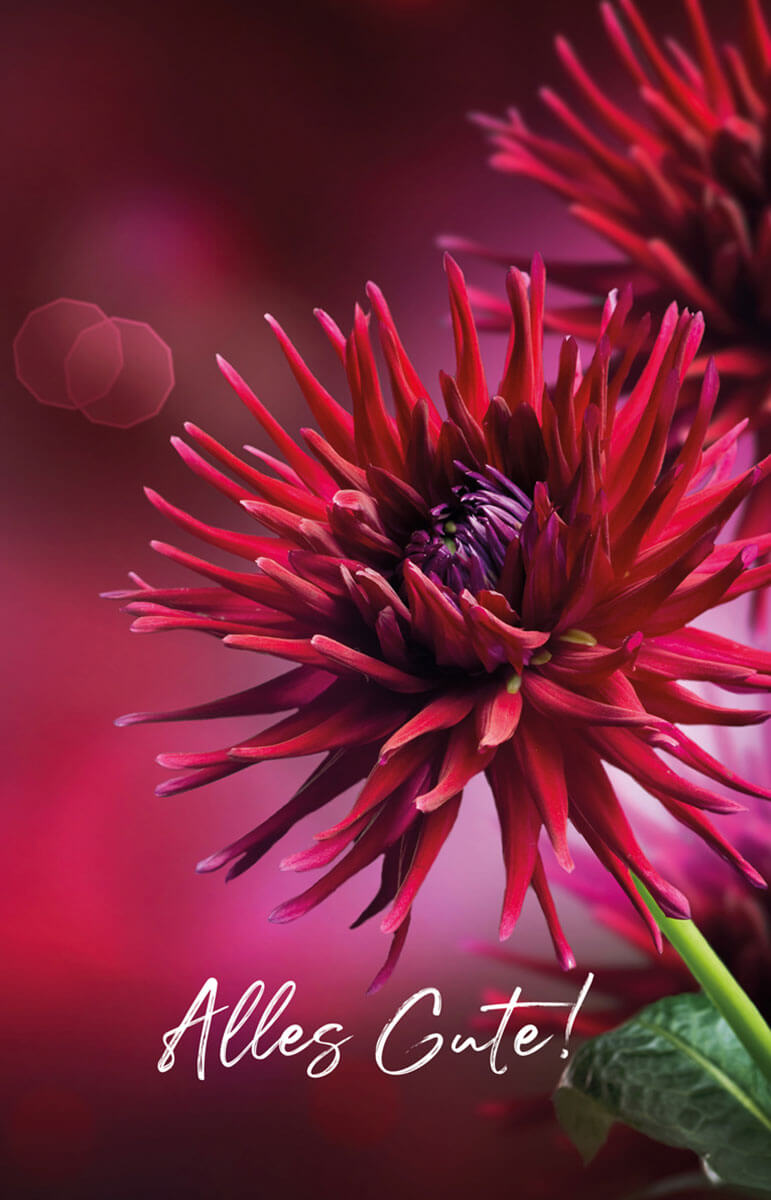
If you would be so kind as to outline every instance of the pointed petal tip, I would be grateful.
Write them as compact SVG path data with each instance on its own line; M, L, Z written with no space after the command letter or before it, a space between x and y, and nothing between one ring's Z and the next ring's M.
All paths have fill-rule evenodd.
M153 507L164 515L168 515L169 511L172 507L155 488L147 486L143 486L143 492L146 499Z
M150 714L139 712L133 712L116 717L113 722L116 727L121 728L145 722L149 718Z
M365 997L368 998L378 994L390 980L396 966L396 958L392 961L389 953L389 958L379 971L366 990Z
M451 286L455 285L465 286L465 279L462 270L448 247L443 251L443 268L447 274Z
M264 313L264 319L280 343L285 348L289 340L283 328L276 318L270 313Z
M385 934L393 934L399 926L399 918L394 916L393 910L389 910L389 911L380 923L380 931Z
M174 794L179 790L174 779L170 779L157 785L154 790L154 795L159 798L166 798Z
M271 911L268 917L268 921L272 924L282 924L289 923L302 914L297 908L295 901L289 900L279 905Z
M198 862L195 867L195 872L201 874L209 873L219 868L222 864L220 854L218 853L206 857Z
M690 904L687 898L673 889L674 894L671 900L664 896L658 895L656 898L662 911L669 918L675 920L683 920L690 921L692 916Z
M225 379L234 389L238 390L240 384L243 386L243 382L242 378L238 372L223 355L217 354L216 359L217 366Z
M742 859L741 862L736 864L744 878L754 887L760 890L767 890L769 886L768 881L746 860Z

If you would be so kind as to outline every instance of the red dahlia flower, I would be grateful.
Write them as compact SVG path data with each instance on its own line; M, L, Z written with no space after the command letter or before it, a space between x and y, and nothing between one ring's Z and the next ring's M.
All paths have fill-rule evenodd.
M246 570L227 570L161 543L155 549L210 581L204 588L160 589L142 584L125 593L137 630L196 629L220 636L227 645L296 662L287 674L209 705L153 716L134 714L123 723L295 711L246 741L211 752L160 755L161 764L183 772L160 787L163 796L198 786L267 760L323 752L327 756L294 797L251 832L198 866L204 872L229 864L231 877L251 866L293 825L356 783L364 783L349 815L284 864L297 870L330 867L312 886L271 914L275 922L297 919L373 860L382 859L382 884L356 924L390 906L381 927L395 937L378 985L392 969L405 937L413 901L456 818L464 786L484 770L500 818L506 874L501 937L511 934L529 885L539 898L562 966L574 963L556 916L537 841L543 827L564 869L573 869L566 836L569 819L650 923L629 875L634 870L669 915L687 916L688 902L644 857L605 771L605 762L628 773L758 886L764 882L714 827L705 813L734 811L736 803L680 775L657 752L749 795L769 794L737 777L688 738L675 723L748 724L767 714L707 704L678 680L710 680L737 693L771 688L771 655L687 626L701 612L768 583L771 567L749 565L771 538L714 545L716 535L771 465L728 479L737 430L705 451L702 446L717 394L717 373L708 367L694 423L674 463L662 465L681 382L699 347L703 319L671 307L627 399L621 397L648 326L624 329L632 298L609 299L600 341L583 376L573 339L564 340L555 388L544 388L542 360L544 271L537 258L530 279L513 269L506 280L513 323L501 381L491 400L463 278L454 261L447 261L456 356L456 375L440 374L446 417L442 416L408 359L381 292L369 285L393 397L393 416L382 395L366 315L358 308L347 340L325 313L319 320L345 367L354 410L351 415L318 383L277 324L270 322L321 431L303 430L309 452L296 445L229 365L221 370L279 448L283 461L259 454L263 470L243 462L193 425L186 432L227 474L179 440L175 446L190 467L273 533L269 536L212 528L149 492L151 501L186 530L246 560Z
M769 74L771 70L771 37L757 0L746 0L746 49L715 46L698 0L684 0L696 53L695 60L671 40L666 54L632 0L618 0L626 26L609 3L599 6L609 39L641 101L642 114L633 116L627 100L610 98L597 75L586 70L565 37L555 39L559 58L589 117L547 87L540 95L567 135L564 143L534 134L513 109L505 120L481 119L496 149L492 161L498 169L536 179L571 202L573 214L624 254L626 263L576 262L550 265L551 278L595 301L551 313L554 324L575 334L595 338L604 292L615 283L631 282L648 310L659 318L673 297L705 312L708 332L704 351L714 356L723 384L713 432L717 437L745 417L756 434L758 458L771 453L771 146L769 142ZM743 533L766 531L771 510L771 487L765 488L745 512ZM479 298L493 325L508 324L507 315L496 302ZM690 393L684 393L686 424L690 421ZM481 250L456 238L446 244Z

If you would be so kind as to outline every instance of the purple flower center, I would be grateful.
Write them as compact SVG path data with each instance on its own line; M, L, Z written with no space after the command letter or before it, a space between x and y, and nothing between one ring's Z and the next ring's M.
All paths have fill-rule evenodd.
M414 532L408 544L405 557L413 562L428 576L457 592L467 589L475 594L486 588L494 588L498 581L510 543L517 538L533 502L511 481L493 467L487 466L483 475L455 463L464 475L463 481L452 488L452 499L431 509L431 526Z

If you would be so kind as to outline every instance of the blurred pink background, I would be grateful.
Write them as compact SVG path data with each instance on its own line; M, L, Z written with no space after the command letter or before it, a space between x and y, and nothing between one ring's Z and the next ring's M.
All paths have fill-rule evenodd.
M116 606L96 598L136 570L153 582L186 580L146 546L150 537L177 539L141 495L143 483L215 524L233 513L185 469L167 443L187 419L233 448L261 438L216 369L214 353L224 353L292 431L304 420L298 393L261 315L273 311L329 386L342 383L310 312L322 304L345 326L368 277L382 285L419 370L430 379L451 362L437 233L458 232L528 252L577 255L589 240L540 189L490 172L482 137L465 119L470 109L498 112L512 102L537 116L536 86L559 78L551 37L564 28L592 65L605 71L609 60L592 6L500 0L328 0L288 5L62 4L5 4L0 43L0 142L5 169L2 317L6 679L3 703L6 851L0 918L3 951L0 1130L5 1195L49 1197L284 1196L451 1197L502 1192L550 1196L549 1165L531 1141L478 1115L481 1102L554 1085L561 1069L557 1044L494 1079L483 1056L444 1054L417 1075L386 1079L373 1065L376 1033L405 997L426 984L442 989L445 1014L420 1031L464 1032L488 985L546 999L546 984L465 952L464 940L494 937L503 885L497 830L484 786L469 789L460 822L421 896L402 965L383 993L367 1001L363 993L388 948L375 922L351 934L346 926L370 897L372 879L356 880L299 924L272 928L265 917L298 883L276 869L281 857L309 842L311 823L238 881L195 876L195 862L238 836L287 796L309 763L266 765L178 799L156 800L156 752L220 742L221 729L186 726L115 729L115 715L197 702L247 685L264 666L198 635L133 636ZM29 311L62 295L97 304L107 313L150 324L173 351L177 383L160 415L126 431L91 424L79 413L39 405L14 377L11 342ZM338 1019L353 1036L333 1077L306 1079L306 1058L246 1062L225 1072L212 1056L205 1084L195 1080L192 1044L183 1045L174 1071L157 1073L162 1033L175 1025L210 974L221 980L220 1003L232 1004L253 979L265 978L269 994L287 978L299 983L290 1017L308 1026ZM594 933L563 892L565 923L578 951L579 969L558 998L575 996ZM545 951L545 928L528 904L517 946ZM644 7L677 32L682 16L657 1ZM469 275L489 283L496 274L467 264Z

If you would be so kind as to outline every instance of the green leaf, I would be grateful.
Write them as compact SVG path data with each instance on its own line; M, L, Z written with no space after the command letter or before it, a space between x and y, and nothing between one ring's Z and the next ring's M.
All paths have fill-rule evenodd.
M554 1099L558 1120L588 1163L603 1143L613 1122L617 1120L666 1145L691 1149L698 1154L709 1177L734 1186L771 1191L771 1085L704 994L688 994L665 998L647 1007L623 1025L582 1045L561 1078Z

